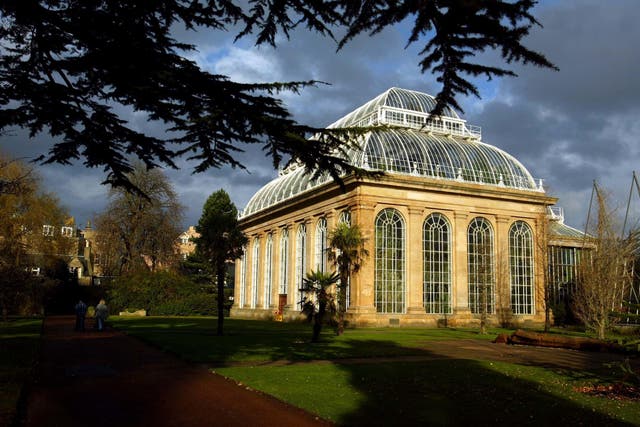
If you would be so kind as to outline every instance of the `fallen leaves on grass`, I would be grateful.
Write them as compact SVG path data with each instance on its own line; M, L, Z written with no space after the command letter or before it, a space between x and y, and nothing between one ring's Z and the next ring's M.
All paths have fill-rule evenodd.
M604 385L591 385L578 387L574 387L574 391L593 396L606 398L614 400L640 400L640 388L638 387L620 383L614 383L616 384Z

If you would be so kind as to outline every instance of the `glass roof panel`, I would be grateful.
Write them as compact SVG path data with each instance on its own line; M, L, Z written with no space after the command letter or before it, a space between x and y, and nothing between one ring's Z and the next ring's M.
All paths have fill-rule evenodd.
M435 101L432 96L418 92L395 88L391 88L328 127L356 126L364 118L377 116L383 106L385 114L396 110L398 126L372 131L359 138L359 149L347 149L346 157L353 165L367 169L387 171L393 173L492 185L532 191L541 191L525 167L514 157L495 147L447 127L423 129L414 123L403 126L403 120L413 111L425 114L433 109ZM326 174L314 180L310 179L314 176L299 165L285 169L283 174L266 185L253 196L242 215L246 216L270 207L330 181L330 177ZM453 110L446 110L444 115L451 125L465 124Z

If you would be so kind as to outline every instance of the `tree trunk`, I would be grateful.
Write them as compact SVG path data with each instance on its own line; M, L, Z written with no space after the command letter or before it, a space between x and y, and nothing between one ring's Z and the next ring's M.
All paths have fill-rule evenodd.
M549 286L550 285L546 284L544 290L545 312L545 317L544 332L549 332L550 326L551 326L550 321L550 297Z
M597 337L598 339L603 340L606 338L606 322L602 321L600 322L598 322L597 328L596 333L597 331Z
M320 335L322 327L322 322L323 322L326 310L326 303L320 302L318 312L314 316L314 321L312 339L313 343L319 342ZM323 294L319 297L324 298Z
M217 283L217 335L222 337L223 333L224 313L224 285L225 267L223 262L222 265L219 264L216 269Z
M338 289L338 296L339 300L338 309L338 317L337 322L336 335L341 335L344 333L346 308L347 288L349 281L349 277L350 265L346 265L339 269L340 283Z
M338 319L336 333L338 336L344 333L345 316L346 308L346 283L348 283L345 279L344 283L341 278L341 282L339 288L339 298Z

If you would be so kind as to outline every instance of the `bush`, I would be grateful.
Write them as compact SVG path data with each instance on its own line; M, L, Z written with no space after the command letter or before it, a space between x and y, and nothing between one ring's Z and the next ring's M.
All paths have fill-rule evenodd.
M216 299L211 286L205 286L195 283L186 276L172 272L162 272L150 273L146 272L117 278L110 286L108 297L108 303L112 312L124 311L134 309L145 309L149 315L207 315L215 313Z
M2 316L7 315L18 315L23 316L42 315L44 312L44 305L48 294L59 285L57 281L43 276L37 277L33 276L20 267L5 266L0 269L0 312Z

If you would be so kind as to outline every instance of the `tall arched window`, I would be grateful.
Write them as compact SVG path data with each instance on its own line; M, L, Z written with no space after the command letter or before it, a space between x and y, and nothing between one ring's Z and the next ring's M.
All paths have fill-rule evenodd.
M483 218L477 217L472 220L468 228L468 273L469 295L469 306L472 313L482 313L482 306L486 309L485 313L493 313L495 297L494 294L495 283L494 268L494 246L493 229L489 221Z
M434 213L427 217L423 225L423 300L426 313L442 314L451 313L451 235L449 223L445 216L439 213Z
M377 312L386 313L404 313L405 309L405 226L404 221L399 212L394 209L384 209L377 216L375 222L375 301Z
M240 260L240 267L239 290L239 300L238 304L240 308L243 308L245 304L245 297L246 275L247 262L246 257L246 247L242 247L242 256Z
M327 271L327 222L325 218L320 218L316 224L315 243L315 270L318 271L323 272Z
M288 229L284 228L281 233L280 244L280 281L279 294L288 294L288 282L289 260L289 234Z
M269 233L267 236L265 248L264 273L263 282L264 280L264 293L263 306L266 310L270 307L272 298L272 274L273 254L272 256L273 248L273 234Z
M299 296L299 289L301 289L303 284L303 280L305 276L307 259L306 252L306 224L300 224L296 234L296 254L295 281L293 293L296 306L300 309L303 307Z
M253 241L252 254L252 265L251 288L251 308L256 308L258 299L258 292L259 270L260 265L259 260L260 253L259 248L260 243L259 238L256 237Z
M510 278L511 302L511 308L514 314L533 314L533 297L534 283L533 260L533 244L532 231L529 225L523 221L517 221L510 227L509 236L509 256Z

